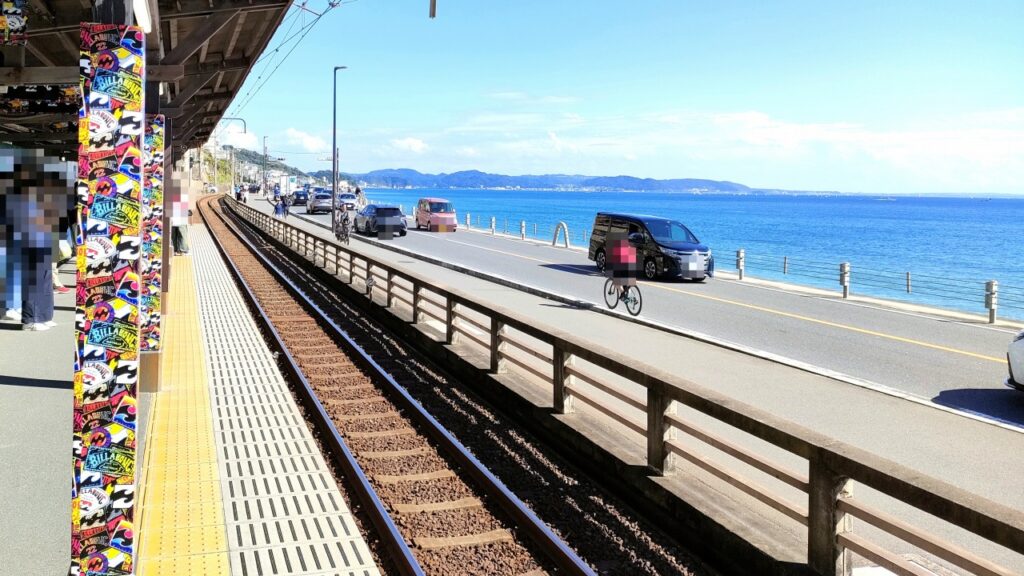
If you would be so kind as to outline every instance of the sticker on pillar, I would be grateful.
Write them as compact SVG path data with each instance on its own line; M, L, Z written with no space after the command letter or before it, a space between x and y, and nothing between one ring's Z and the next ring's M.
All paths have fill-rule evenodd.
M147 117L143 151L144 164L142 214L142 259L140 263L141 294L140 319L141 338L140 345L142 351L155 351L160 349L160 338L163 238L163 217L164 213L163 178L165 120L163 115L152 115Z
M77 340L75 390L74 484L72 492L72 572L97 576L132 573L134 567L134 537L133 533L136 453L135 423L140 341L140 309L143 299L140 280L144 216L142 139L145 126L143 99L144 36L140 28L82 23L80 64L82 107L79 116L78 210L83 232L78 242Z
M0 4L2 7L2 13L0 13L0 45L25 45L27 38L27 16L25 8L27 0L3 0Z

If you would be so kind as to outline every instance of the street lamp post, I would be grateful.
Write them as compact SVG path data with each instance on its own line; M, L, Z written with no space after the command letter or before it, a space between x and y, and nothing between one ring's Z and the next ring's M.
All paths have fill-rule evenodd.
M229 168L231 172L231 193L235 194L235 173L234 150L234 146L232 146ZM221 120L237 120L243 122L243 133L247 133L247 123L243 118L237 117L222 117Z
M338 173L338 157L336 128L337 106L337 71L347 69L347 66L335 66L333 70L333 94L332 117L332 231L337 234L337 203L338 187L337 183Z

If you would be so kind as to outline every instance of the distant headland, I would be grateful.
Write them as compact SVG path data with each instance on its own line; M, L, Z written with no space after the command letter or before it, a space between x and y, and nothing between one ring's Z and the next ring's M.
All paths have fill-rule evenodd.
M364 184L368 187L379 188L486 189L588 191L652 191L697 194L726 194L749 195L772 194L835 195L840 193L833 191L799 191L753 188L736 182L689 178L679 179L666 179L640 178L629 176L596 176L553 174L512 176L471 170L437 174L425 174L410 168L376 170L362 174L345 174L344 178ZM326 179L330 177L330 170L309 173L313 177Z

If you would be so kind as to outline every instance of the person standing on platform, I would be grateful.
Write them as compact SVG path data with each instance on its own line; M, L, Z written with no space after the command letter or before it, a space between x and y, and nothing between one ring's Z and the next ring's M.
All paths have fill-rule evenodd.
M8 150L0 159L0 193L6 197L3 216L6 237L18 239L21 247L17 256L21 277L22 293L21 320L25 330L42 331L56 325L53 321L54 305L52 268L54 239L60 228L60 218L66 215L66 204L70 186L66 164L56 159L43 156L41 150Z

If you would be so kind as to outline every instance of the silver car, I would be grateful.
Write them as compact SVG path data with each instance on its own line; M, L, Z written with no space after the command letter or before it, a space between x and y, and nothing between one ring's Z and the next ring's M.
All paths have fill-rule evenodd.
M1024 330L1016 335L1014 339L1009 346L1007 354L1009 376L1005 383L1009 387L1024 391Z
M306 203L306 210L307 214L314 214L318 212L332 212L332 197L330 192L314 192L310 197Z
M347 210L353 211L357 210L357 199L355 194L347 193L338 193L338 202L339 208L343 203Z

